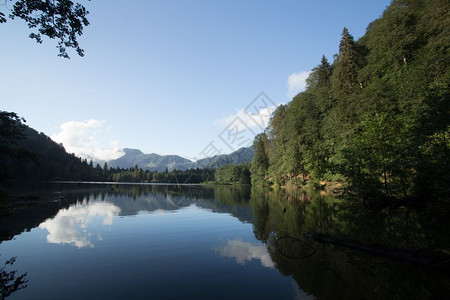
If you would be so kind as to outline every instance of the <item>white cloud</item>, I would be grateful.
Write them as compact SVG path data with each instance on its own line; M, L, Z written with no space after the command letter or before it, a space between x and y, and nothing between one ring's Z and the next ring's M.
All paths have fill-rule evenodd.
M215 248L214 249L215 252L222 256L236 259L237 263L242 265L249 261L253 259L258 259L264 267L270 268L274 268L274 263L271 258L267 250L265 245L261 244L259 245L255 245L238 239L228 240L226 245L221 247Z
M269 122L272 115L276 108L276 106L271 106L267 107L263 107L256 113L249 112L244 109L240 109L235 113L222 118L220 118L214 121L214 124L225 127L231 126L235 126L239 130L244 130L248 128L255 129L262 129L266 128Z
M120 147L118 141L110 138L111 125L104 130L105 120L98 120L92 119L84 122L78 121L71 121L63 123L60 127L60 132L56 134L51 135L51 137L55 142L62 143L67 151L70 153L74 153L78 156L88 159L105 161L119 158L125 154ZM104 145L100 145L102 141Z
M76 248L92 247L94 246L91 240L93 234L89 230L89 224L97 217L103 218L102 225L112 225L114 216L117 216L121 211L119 207L111 203L98 202L91 203L87 204L78 204L65 209L60 210L54 218L45 221L39 225L39 227L48 231L47 242L58 244L68 244L78 247ZM99 241L104 239L100 235L96 235Z
M295 73L291 74L288 78L287 84L288 88L287 97L291 98L298 94L300 92L304 90L306 86L306 80L311 72L305 71Z

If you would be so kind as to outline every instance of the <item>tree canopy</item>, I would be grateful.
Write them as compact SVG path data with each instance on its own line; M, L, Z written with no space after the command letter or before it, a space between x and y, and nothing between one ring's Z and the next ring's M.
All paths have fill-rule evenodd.
M12 19L19 18L25 21L30 29L36 29L36 31L30 33L29 37L35 40L39 43L43 42L42 37L45 36L49 38L58 40L57 47L59 51L58 57L71 58L67 52L67 48L73 48L80 57L84 56L84 51L79 45L77 38L83 34L84 27L90 25L87 16L89 13L83 5L67 0L44 1L40 0L19 0L15 1L9 0L4 0L4 8L9 2L13 3L9 16ZM0 12L0 23L4 23L7 21L5 13Z
M267 128L268 136L263 140L259 135L255 140L255 156L252 162L252 182L280 185L299 184L309 182L318 185L319 181L341 181L347 183L349 192L357 194L365 199L379 199L395 197L421 197L448 198L450 193L450 159L449 155L450 123L449 85L450 81L450 54L448 48L450 44L450 2L443 0L394 0L380 18L368 25L365 35L355 41L347 28L343 29L339 51L331 65L324 56L319 65L313 69L307 81L307 88L286 105L280 106L275 112ZM264 159L263 153L267 153L268 161Z

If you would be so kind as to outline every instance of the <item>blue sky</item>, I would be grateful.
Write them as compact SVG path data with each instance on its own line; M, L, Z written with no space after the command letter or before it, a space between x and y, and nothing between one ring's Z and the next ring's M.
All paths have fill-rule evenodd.
M29 30L21 20L12 20L0 25L1 72L0 77L0 110L15 111L27 120L27 124L63 143L67 149L80 155L102 158L118 156L122 147L137 148L146 153L177 154L193 159L205 156L204 148L212 143L222 153L230 153L237 145L228 146L219 136L238 115L250 135L262 130L245 118L245 109L262 91L276 104L289 102L293 94L301 90L305 74L319 63L323 53L331 62L337 50L342 30L345 25L356 39L363 35L368 24L380 16L390 1L385 0L303 1L171 1L95 1L81 1L88 8L90 24L79 41L86 54L82 59L72 52L70 61L57 57L56 42L46 39L40 46L28 38ZM6 12L6 7L0 7L0 11Z

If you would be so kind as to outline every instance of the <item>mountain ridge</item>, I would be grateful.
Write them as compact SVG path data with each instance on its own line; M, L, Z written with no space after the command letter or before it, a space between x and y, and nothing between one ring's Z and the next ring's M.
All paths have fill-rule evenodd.
M195 162L177 155L160 155L155 153L145 154L141 150L132 148L123 148L124 155L116 159L107 161L108 166L116 168L128 168L137 166L143 170L158 171L171 171L175 169L182 171L189 169L204 168L217 168L226 164L232 164L249 163L253 157L254 153L252 147L243 147L229 154L216 155L212 157L208 157L195 161Z

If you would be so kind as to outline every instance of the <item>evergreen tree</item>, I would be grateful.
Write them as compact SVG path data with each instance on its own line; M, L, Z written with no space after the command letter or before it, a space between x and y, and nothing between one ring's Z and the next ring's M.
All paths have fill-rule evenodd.
M256 136L253 145L253 147L255 154L251 162L250 171L251 169L251 183L255 185L266 185L267 181L267 173L269 165L269 159L267 154L268 146L268 139L266 133L261 133Z
M325 56L323 54L320 65L316 66L318 67L313 68L309 76L306 81L308 89L309 88L319 88L328 86L330 82L330 80L332 73L332 67Z
M349 33L348 29L344 27L339 47L339 53L336 60L336 69L334 73L335 77L335 91L338 98L342 96L346 96L351 94L357 90L360 86L358 79L358 72L360 68L361 62L361 57L358 51L358 48L355 43L353 36Z

